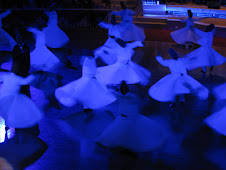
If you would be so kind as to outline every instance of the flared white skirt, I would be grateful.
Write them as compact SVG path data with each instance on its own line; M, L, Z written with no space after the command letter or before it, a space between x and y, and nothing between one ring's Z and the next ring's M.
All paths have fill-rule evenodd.
M20 93L17 94L1 96L0 97L0 114L5 120L7 126L17 128L26 128L31 127L38 123L42 118L44 115L42 111L38 108L32 100L25 95L23 94L18 94Z
M127 84L136 84L138 83L142 85L147 85L149 82L151 76L151 72L145 68L131 61L129 61L128 64L125 64L117 62L114 64L102 67L98 67L97 70L96 78L101 82L104 84L109 85L114 85L121 84L122 81L126 81Z
M31 66L37 69L38 70L48 71L54 68L60 61L44 44L43 46L39 46L34 49L30 54L31 62Z
M159 147L163 144L166 138L166 136L160 126L158 126L158 123L144 116L140 115L135 115L137 116L126 117L118 116L103 132L96 140L96 142L100 143L105 146L108 147L112 148L117 147L122 147L130 150L136 152L144 152L151 151L158 148Z
M119 24L121 39L127 42L134 41L141 41L141 42L145 40L146 36L145 37L144 29L140 27L135 25L135 24L127 22L123 22L119 23Z
M42 30L45 32L46 46L52 48L61 48L65 46L69 41L69 38L64 31L63 31L56 25L50 25Z
M115 101L116 97L103 85L96 79L87 77L83 77L70 83L64 86L57 88L55 92L55 95L59 102L68 107L70 107L78 103L79 103L83 104L85 108L95 109L103 107Z
M203 100L207 98L209 93L208 89L206 88L196 80L190 76L188 75L181 76L179 75L169 74L161 79L150 88L148 92L150 96L151 97L156 100L162 102L172 102L174 101L176 96L178 95L191 93L197 96L201 99Z
M198 29L194 27L190 27L186 26L186 27L179 29L170 33L171 36L174 41L179 44L186 44L184 43L191 41L189 42L197 43L197 41L201 38L198 33Z
M109 37L107 41L106 41L104 45L94 50L95 59L96 58L101 58L101 60L105 63L109 65L109 64L113 64L116 63L117 59L117 50L116 50L119 46L114 39Z
M185 59L191 60L190 64L186 65L187 69L191 70L194 69L201 67L210 66L220 65L226 62L226 57L224 57L214 50L212 47L208 46L203 46L199 48L184 56Z
M213 89L212 91L214 95L217 99L226 99L226 83L225 83L223 84L222 84L214 88Z
M208 126L220 134L226 136L226 122L225 124L226 120L226 107L224 107L224 108L219 111L218 111L207 117L204 121Z

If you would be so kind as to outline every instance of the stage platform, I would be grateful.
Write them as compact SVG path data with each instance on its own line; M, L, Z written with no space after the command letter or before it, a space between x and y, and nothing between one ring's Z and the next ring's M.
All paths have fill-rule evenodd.
M212 23L216 25L217 27L226 28L226 7L223 6L222 5L220 9L211 9L206 6L202 5L188 4L189 5L169 4L162 4L158 5L154 4L143 4L143 17L145 18L149 18L158 20L162 19L163 20L167 20L168 22L173 21L179 21L179 19L187 17L187 10L190 9L192 10L194 18L195 17L209 17L202 20L203 21L196 22L194 23L201 25L207 25Z
M175 15L186 16L187 14L187 10L192 10L193 14L193 16L201 17L205 17L218 18L226 19L226 8L225 6L221 6L220 9L213 9L209 8L205 5L187 4L186 5L172 4L168 3L170 4L158 4L160 5L154 4L143 4L143 8L144 14L162 14Z

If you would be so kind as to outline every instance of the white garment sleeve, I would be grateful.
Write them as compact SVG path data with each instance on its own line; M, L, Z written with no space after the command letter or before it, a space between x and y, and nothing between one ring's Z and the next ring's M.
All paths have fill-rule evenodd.
M29 27L28 26L27 31L28 31L33 33L37 35L38 34L41 32L41 30L40 32L37 28Z
M106 23L102 21L102 23L101 21L98 25L102 28L109 29L112 27L112 24Z
M9 15L11 12L12 11L8 10L7 11L0 14L0 19L1 19Z
M134 41L136 42L128 43L127 42L126 47L133 49L137 47L143 47L144 46L141 41Z
M161 56L156 56L156 60L162 65L167 67L169 64L168 60L164 60Z
M26 78L20 77L18 75L18 77L20 80L19 81L21 85L26 85L31 83L35 78L35 76L31 74L32 75L27 76Z

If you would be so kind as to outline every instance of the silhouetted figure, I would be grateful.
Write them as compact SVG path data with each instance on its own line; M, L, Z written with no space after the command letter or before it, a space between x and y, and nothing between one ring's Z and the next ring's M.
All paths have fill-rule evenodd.
M17 44L14 48L13 51L13 62L11 72L15 73L17 75L22 76L20 77L25 77L29 75L30 65L30 51L29 47L25 44L23 38L21 34L17 34L16 36ZM36 136L40 135L38 134L40 133L38 124L37 124L33 126L34 127L23 129L16 129L17 134L21 134L21 136L24 132L28 132L35 135ZM29 97L31 97L30 90L30 86L28 85L24 85L26 86L22 86L20 91L21 93L26 95Z
M20 76L25 77L29 75L30 65L30 51L29 47L25 44L23 38L21 34L18 34L16 35L17 45L14 46L13 51L12 58L13 56L13 62L11 70L11 72L15 73L15 74ZM30 96L30 86L28 85L21 87L21 93L26 94L29 98Z

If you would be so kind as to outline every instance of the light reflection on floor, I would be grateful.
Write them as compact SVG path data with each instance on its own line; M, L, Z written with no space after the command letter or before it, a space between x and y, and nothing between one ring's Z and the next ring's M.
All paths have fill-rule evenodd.
M5 122L3 118L1 116L0 119L0 143L3 143L5 140ZM11 139L14 135L15 129L13 128L11 128L7 130L7 135L8 139Z

